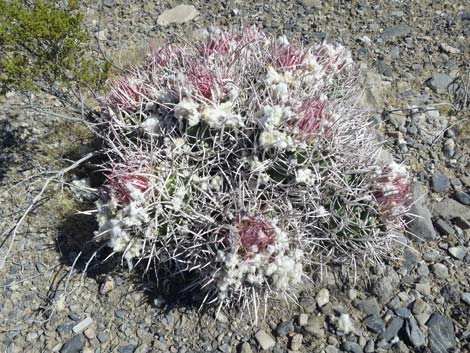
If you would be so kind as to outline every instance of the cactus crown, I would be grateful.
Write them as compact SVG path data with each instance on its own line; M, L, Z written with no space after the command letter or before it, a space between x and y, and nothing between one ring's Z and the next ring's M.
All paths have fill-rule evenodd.
M283 37L276 39L252 27L233 33L214 30L203 40L192 44L172 43L151 51L145 65L134 69L129 75L115 82L110 95L103 100L103 125L107 133L107 155L111 158L104 167L109 171L106 195L98 203L99 233L116 252L122 252L130 267L137 261L151 263L171 277L189 273L197 274L187 288L198 288L204 295L204 302L217 301L224 303L258 303L259 298L283 295L290 297L315 267L327 263L359 264L366 265L390 254L392 244L403 225L402 216L407 213L408 177L405 168L393 162L382 163L377 157L380 146L367 114L359 102L358 72L348 51L343 46L324 43L308 47Z

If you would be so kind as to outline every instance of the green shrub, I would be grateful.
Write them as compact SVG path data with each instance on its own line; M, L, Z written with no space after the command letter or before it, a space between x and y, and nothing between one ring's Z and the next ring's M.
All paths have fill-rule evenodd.
M37 0L33 1L21 0L0 0L0 94L12 89L24 91L25 90L45 91L50 93L56 91L58 87L71 88L82 86L94 90L100 87L108 72L109 64L100 61L88 55L90 40L88 33L81 28L83 17L80 11L76 0L69 0L67 5L60 5L58 0Z

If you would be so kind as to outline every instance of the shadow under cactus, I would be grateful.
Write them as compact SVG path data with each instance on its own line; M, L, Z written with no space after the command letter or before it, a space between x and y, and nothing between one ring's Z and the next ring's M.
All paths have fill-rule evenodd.
M94 232L97 228L96 218L91 215L75 214L68 217L59 227L59 235L56 243L58 252L62 255L61 262L65 265L69 266L80 272L85 272L89 276L95 278L100 275L109 273L116 269L120 262L120 256L113 256L111 251L102 243L98 243L93 240Z

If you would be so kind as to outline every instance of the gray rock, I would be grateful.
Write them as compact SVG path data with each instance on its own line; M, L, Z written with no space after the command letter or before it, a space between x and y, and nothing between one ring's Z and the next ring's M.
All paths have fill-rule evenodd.
M376 63L376 67L378 72L383 75L388 77L392 77L392 69L386 64L381 60L378 60Z
M259 345L263 350L267 350L272 348L274 347L276 342L275 341L270 335L263 330L261 330L256 333L255 338Z
M375 345L373 340L368 340L364 348L364 352L367 353L374 353L375 351Z
M406 116L403 112L399 111L395 112L390 113L389 122L397 129L404 127L407 121Z
M442 315L434 313L431 317L427 323L427 325L429 328L429 347L433 353L446 353L455 346L455 334L453 325L452 321L448 318Z
M411 29L408 25L404 24L400 24L390 27L386 28L382 33L381 36L384 41L389 41L393 40L397 38L403 37L409 34Z
M457 201L449 198L446 198L439 202L431 204L431 211L436 217L440 217L447 220L452 219L459 217L469 222L470 216L470 210L467 206L463 205Z
M430 312L430 307L426 302L419 298L413 302L413 304L412 311L414 315L419 315L428 312Z
M107 334L103 332L99 332L101 333L98 333L96 337L97 337L98 341L102 344L107 342L108 338Z
M455 199L461 203L465 205L470 205L470 194L467 193L462 191L457 191L455 195Z
M445 155L449 158L452 158L455 154L455 149L456 143L455 145L455 140L451 138L450 138L446 140L443 145L443 151Z
M370 70L365 73L363 82L365 89L364 94L362 98L365 104L374 108L378 111L382 111L385 103L385 97L391 86L390 82L384 81L381 76L376 71Z
M416 203L410 208L410 213L418 216L412 220L410 225L410 229L411 233L423 240L429 241L433 240L437 237L432 221L432 215L428 208L421 204Z
M375 297L370 297L365 300L362 300L358 302L357 306L359 310L363 312L366 316L374 315L379 316L380 314L380 307Z
M253 353L252 349L249 343L248 342L244 342L244 344L243 342L240 348L240 353Z
M432 250L425 253L424 252L423 259L427 262L433 263L439 261L441 258L441 256L438 250Z
M437 173L433 175L432 180L432 188L434 192L440 193L445 192L449 189L450 185L450 181L448 177L446 175L439 173Z
M437 263L432 266L432 270L435 276L440 279L446 279L449 277L449 273L448 269L445 265L440 263Z
M410 317L411 315L411 310L409 308L405 307L401 307L394 310L396 314L400 317L405 318L405 319Z
M292 322L290 321L284 321L286 322L282 322L277 326L276 331L276 335L282 337L286 336L290 333L294 331L294 326Z
M381 318L375 315L374 315L367 317L364 321L364 322L369 329L370 330L375 333L380 334L384 332L385 330L385 325Z
M305 327L305 331L308 333L312 334L314 337L319 338L324 336L325 335L324 324L325 318L322 316L311 316L308 320L307 324Z
M469 305L470 305L470 292L464 292L466 293L462 293L461 297L462 301Z
M423 263L419 265L417 269L417 272L419 276L426 277L428 276L430 272L428 266L424 263Z
M336 347L332 345L329 345L325 347L325 353L339 353L339 351Z
M381 339L385 339L388 342L398 335L398 333L403 326L404 322L403 318L397 317L393 317L389 324L387 325L386 330L379 336Z
M128 344L130 345L120 346L117 349L117 351L120 353L134 353L137 347L137 345L132 344Z
M181 24L189 21L195 18L199 13L193 5L181 4L171 9L164 11L157 19L157 24L161 26L166 26L172 23Z
M107 7L113 7L115 3L115 0L103 0L103 5Z
M425 343L425 336L423 332L421 331L415 318L414 317L410 317L407 321L405 327L407 335L410 341L413 345L413 346L418 347L423 346Z
M453 79L452 77L444 73L434 73L431 78L428 82L429 86L437 93L441 94L446 93L449 86Z
M419 283L415 284L415 289L420 293L425 296L429 296L431 293L431 289L430 284L426 282L427 283Z
M341 344L341 349L346 352L351 353L363 353L363 349L362 348L359 344L355 342L346 341Z
M419 137L426 143L430 145L434 143L435 139L439 136L444 132L448 125L448 121L447 117L439 116L439 112L432 107L429 108L433 109L425 113L421 113L415 114L411 117L411 121L418 128L419 132Z
M124 319L127 316L128 312L124 310L116 310L115 312L115 316L120 319Z
M452 226L444 220L443 219L439 219L435 224L435 226L438 231L441 235L455 235L455 232Z
M467 251L466 247L462 246L458 246L456 247L452 247L448 249L448 251L454 258L459 260L463 260L467 252Z
M394 290L398 287L400 280L399 276L393 269L389 268L384 276L376 276L372 285L372 293L376 295L381 303L385 303L389 301L393 295Z
M220 345L219 344L218 350L223 353L231 353L231 348L229 344L228 343L224 343Z
M62 347L60 352L63 353L78 353L82 351L84 346L81 336L82 335L75 335L67 341L66 341Z

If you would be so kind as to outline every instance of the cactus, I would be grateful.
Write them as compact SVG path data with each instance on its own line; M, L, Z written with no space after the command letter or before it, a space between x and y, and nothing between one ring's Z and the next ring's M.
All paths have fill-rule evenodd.
M380 262L394 251L393 243L404 227L403 217L408 213L409 178L405 168L393 162L380 162L378 155L381 147L366 110L360 104L359 70L354 64L348 51L340 45L323 43L308 47L284 37L276 39L254 28L246 28L234 33L212 30L205 39L194 43L175 42L151 51L145 64L116 81L109 96L103 98L103 133L106 137L104 153L110 158L103 166L108 178L97 206L99 227L95 238L105 239L113 250L122 254L131 268L137 263L160 270L170 277L190 275L186 289L196 289L204 294L204 303L259 305L260 301L273 297L295 297L296 291L318 266L340 263L346 266L366 266Z

